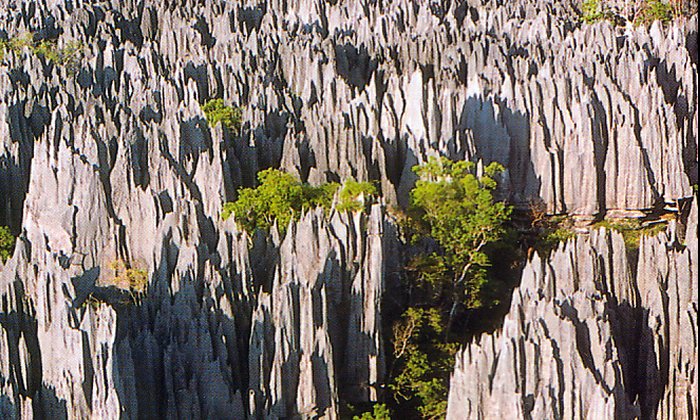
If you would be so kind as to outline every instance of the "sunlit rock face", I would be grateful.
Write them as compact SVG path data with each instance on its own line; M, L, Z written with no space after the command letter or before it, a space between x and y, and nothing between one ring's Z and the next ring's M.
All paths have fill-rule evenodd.
M380 399L386 374L381 301L398 260L397 232L382 203L359 215L311 211L280 234L250 236L219 216L223 203L234 198L238 186L252 186L260 168L282 168L313 184L350 178L378 181L386 205L405 204L415 178L410 168L432 156L502 162L507 169L501 194L520 207L541 200L548 210L589 217L611 211L646 211L693 195L691 184L697 184L697 17L666 27L614 29L605 23L581 27L573 5L562 2L341 2L51 1L0 1L0 38L15 38L31 32L36 39L57 39L59 48L75 41L84 51L76 64L54 63L25 47L5 54L0 64L0 222L19 234L13 257L0 267L0 418L251 418L338 417L338 401L362 402ZM513 413L547 416L585 408L593 414L697 415L697 301L697 238L689 226L683 243L673 232L643 242L636 267L627 268L625 251L613 233L575 241L550 258L533 258L512 303L528 309L506 319L503 331L470 346L458 359L449 408L451 416L491 415L499 400L519 406ZM207 124L200 105L215 96L244 108L241 134ZM147 274L147 292L138 297L109 288L116 261L127 261ZM467 365L475 372L498 372L497 389L463 376ZM501 367L493 355L501 354L527 366ZM578 343L581 322L587 325L591 346ZM631 332L620 333L618 316L635 322ZM554 357L554 347L586 353ZM565 308L557 282L568 285ZM696 206L688 220L697 226Z
M579 237L564 244L547 260L535 255L524 270L521 285L516 289L502 329L494 334L485 334L458 353L450 390L448 419L483 418L627 418L690 419L698 416L698 374L696 368L698 353L698 256L697 201L693 201L686 228L675 224L666 232L654 237L642 237L636 269L630 267L622 235L601 230L586 238Z

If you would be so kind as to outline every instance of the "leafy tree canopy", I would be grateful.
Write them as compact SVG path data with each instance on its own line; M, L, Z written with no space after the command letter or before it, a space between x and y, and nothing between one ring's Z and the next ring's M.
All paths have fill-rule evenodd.
M256 229L269 230L276 220L280 233L284 234L290 221L298 219L303 211L313 208L320 207L328 210L332 207L335 194L340 189L338 203L336 207L338 211L362 211L365 207L365 198L377 195L376 189L372 184L365 182L358 182L351 179L345 182L343 186L335 182L314 186L303 183L292 175L276 169L267 169L258 173L259 186L255 188L241 188L238 192L238 198L235 202L226 203L223 208L222 218L227 219L231 214L235 214L236 220L246 231L252 232Z
M420 177L411 193L411 211L418 216L418 225L434 239L441 248L443 252L431 254L431 270L425 272L424 279L434 282L447 277L452 279L452 286L455 303L460 301L468 307L481 307L480 292L486 280L485 268L490 264L485 250L485 246L500 240L505 233L504 223L509 219L512 208L504 203L494 201L493 192L497 186L496 175L503 171L503 166L495 162L485 167L482 174L476 175L476 165L472 162L461 161L453 162L445 158L431 158L426 164L412 168Z

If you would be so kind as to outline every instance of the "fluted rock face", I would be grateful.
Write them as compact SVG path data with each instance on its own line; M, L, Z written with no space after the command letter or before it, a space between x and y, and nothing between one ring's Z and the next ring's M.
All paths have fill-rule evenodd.
M273 418L316 413L332 419L336 416L339 387L348 401L376 400L376 383L384 379L379 302L383 286L384 222L381 206L374 206L370 215L358 214L353 217L334 213L329 221L323 213L309 213L297 224L292 224L284 241L254 246L248 254L248 237L237 232L231 221L221 226L212 250L194 224L176 227L176 210L157 223L154 252L146 259L151 275L149 291L135 305L129 296L113 296L117 291L99 286L111 275L98 267L86 271L64 259L60 252L47 251L48 242L28 236L22 242L14 259L3 269L2 336L0 351L3 395L9 400L2 405L11 417L55 416L115 418L121 414L127 417L212 418ZM254 279L252 261L262 260L270 266L269 282L264 272ZM30 249L47 256L45 260L29 259ZM89 292L101 299L85 301Z
M262 411L276 417L286 417L295 413L335 417L339 389L345 401L376 401L378 386L384 375L384 357L382 353L380 300L383 289L383 229L379 207L375 207L369 219L357 215L351 218L337 214L326 224L318 214L309 214L298 226L294 226L281 244L279 262L273 275L270 290L261 290L253 317L250 352L251 395L260 405L262 396L265 405Z
M697 17L670 26L614 30L605 23L581 27L570 3L545 0L423 3L403 0L384 2L271 1L264 3L176 1L0 1L0 37L15 38L28 31L62 45L77 40L84 47L80 61L70 65L54 63L24 47L0 60L0 222L20 233L13 257L0 267L0 418L162 417L181 418L337 416L338 400L374 401L385 378L380 303L388 264L396 264L396 235L380 204L364 215L310 213L287 229L287 236L250 237L219 217L222 203L235 197L236 187L254 185L257 170L277 166L313 183L342 179L377 180L388 203L405 203L414 179L411 167L435 155L505 163L508 169L502 193L518 205L541 198L549 210L589 216L613 209L638 210L692 195L691 184L697 182ZM607 248L605 261L589 258L570 289L574 313L546 316L556 289L541 297L517 295L513 302L533 301L532 316L548 317L560 330L550 346L579 347L565 335L578 332L585 316L607 308L649 308L643 325L666 334L662 340L641 327L635 330L647 353L632 354L616 340L632 340L602 318L584 322L608 344L602 359L596 346L584 360L558 357L588 387L572 397L557 398L557 411L596 406L596 413L673 412L697 385L695 365L687 355L697 354L696 306L658 306L686 289L658 280L687 275L679 249L664 251L662 239L645 241L640 260L637 274L600 276L604 266L624 274L619 239L600 236L590 244L579 241L550 262L530 263L528 288L555 277L566 258ZM200 105L213 96L242 106L244 123L240 134L206 124ZM112 288L115 260L147 272L148 288L142 297ZM619 392L636 377L625 358L644 361L650 389ZM583 309L581 299L597 290L599 278L608 278L609 290ZM555 410L542 406L542 380L531 386L532 410ZM653 394L651 388L672 379L686 387ZM550 374L554 390L578 379ZM533 344L551 333L532 327ZM514 395L526 385L510 388L501 381L504 395ZM685 327L673 332L664 328L677 318ZM471 384L483 402L492 394ZM638 404L629 398L634 392L645 397Z
M606 23L579 26L569 3L525 2L488 3L452 2L414 7L407 0L363 5L359 2L331 4L306 0L287 5L272 1L263 5L128 2L73 6L3 3L6 32L12 36L27 30L84 42L89 51L76 75L45 63L30 54L5 59L10 72L3 72L2 134L15 140L2 146L6 201L4 208L18 226L33 147L29 140L49 131L71 130L77 135L100 136L107 146L111 138L129 139L135 185L159 179L142 168L146 154L159 147L157 138L189 137L193 142L172 157L193 157L222 138L200 132L201 116L197 103L215 95L245 106L243 140L225 143L226 192L230 194L232 183L251 183L257 168L278 164L314 182L350 176L381 181L383 192L390 200L404 201L414 178L410 168L433 154L501 161L509 168L508 194L517 204L542 199L551 211L590 215L612 209L637 210L691 195L691 184L697 182L697 17L671 26L615 30Z
M630 269L622 237L616 233L597 231L588 238L579 237L568 242L546 260L536 255L525 268L520 286L514 293L510 311L505 320L502 330L492 335L486 334L458 354L450 389L448 419L483 418L624 418L692 419L698 416L698 373L696 369L698 339L697 254L697 205L695 201L684 236L685 242L671 230L658 236L642 238L636 272Z

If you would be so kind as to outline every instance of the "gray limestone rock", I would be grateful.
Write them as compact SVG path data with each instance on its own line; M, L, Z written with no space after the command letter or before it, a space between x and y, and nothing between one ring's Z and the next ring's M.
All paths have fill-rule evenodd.
M543 200L549 211L591 216L613 210L646 210L692 196L697 179L697 16L665 27L614 28L605 23L581 26L572 3L545 0L421 2L326 2L321 0L240 2L109 0L101 2L0 0L0 38L7 40L31 31L36 39L81 46L75 60L53 61L25 47L4 51L0 66L0 221L19 236L13 257L0 266L0 417L7 418L195 418L338 417L338 400L361 402L378 400L385 373L381 302L387 274L398 264L395 228L379 204L363 215L308 213L284 236L248 235L220 217L223 202L234 199L237 187L255 185L255 172L272 166L284 169L313 184L353 178L377 181L387 204L405 203L415 178L410 168L432 156L502 162L507 168L503 195L522 207L532 199ZM552 353L545 377L535 367L498 370L498 395L455 373L484 402L497 395L508 403L521 402L518 413L552 414L585 408L594 413L673 413L697 385L697 302L677 279L697 275L696 222L681 251L674 236L644 240L636 275L627 269L619 237L601 233L569 244L551 260L533 260L513 302L532 302L521 316L512 315L500 336L481 338L493 348L511 329L528 328L529 339L514 338L502 360L527 362L540 351ZM207 125L200 105L214 97L244 108L241 133ZM146 273L146 293L136 295L115 287L115 261ZM608 317L613 309L660 334L620 334ZM638 375L625 359L640 360L659 392L628 389ZM554 356L555 349L583 349L569 335L588 330L587 356ZM494 366L493 354L474 346L474 357L461 356L461 365ZM585 386L547 406L545 390L569 390L572 383ZM630 354L627 341L639 338L645 345L643 353ZM646 318L626 312L623 303L648 310ZM464 394L475 413L486 409ZM697 399L683 406L697 415ZM453 395L449 410L462 410ZM565 295L548 282L554 278ZM517 373L517 386L506 380Z
M642 237L636 270L628 269L628 257L621 235L601 230L591 234L590 238L577 237L563 245L549 258L542 259L536 254L525 268L520 287L515 290L510 310L501 330L493 334L485 334L458 353L450 389L447 419L484 418L628 418L690 419L698 416L698 374L696 368L698 342L697 301L697 203L695 199L687 225L684 244L674 233L675 226L655 237Z

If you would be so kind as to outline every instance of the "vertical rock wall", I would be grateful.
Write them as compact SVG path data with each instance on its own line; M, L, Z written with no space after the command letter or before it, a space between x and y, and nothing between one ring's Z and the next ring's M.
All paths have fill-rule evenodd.
M587 238L579 237L564 244L550 258L542 259L536 254L525 268L520 287L515 290L510 310L500 331L494 334L485 334L458 353L449 396L448 419L481 418L621 418L693 419L698 415L698 374L697 370L698 322L697 201L694 201L685 232L675 224L666 232L654 237L642 237L636 270L628 270L628 257L621 235L601 230Z
M388 264L395 264L395 231L379 205L363 215L309 213L284 236L250 237L220 219L221 203L234 198L236 187L254 185L257 170L278 166L312 183L349 178L378 181L387 203L404 203L414 180L410 167L434 155L503 162L508 169L504 194L518 205L542 199L549 211L590 216L612 210L645 210L690 196L697 179L697 17L664 27L614 29L605 23L581 27L571 3L534 0L514 2L324 2L104 1L0 1L0 37L14 39L29 31L38 39L56 39L58 48L76 40L84 52L77 63L54 63L27 48L5 53L0 63L0 222L19 236L13 257L0 267L0 418L103 417L288 417L298 415L337 416L338 400L371 401L378 398L384 374L380 303ZM531 277L518 294L558 276L552 267L580 270L565 258L608 248L604 261L589 258L569 291L581 300L607 278L609 290L586 309L591 314L627 298L635 319L663 336L636 328L646 353L628 355L612 325L597 318L588 328L609 344L602 359L598 353L565 361L587 386L576 402L562 397L555 410L591 407L611 413L673 413L697 384L695 365L685 357L698 349L690 334L698 319L683 306L658 306L673 296L685 297L682 251L647 239L641 247L637 271L617 277L625 268L618 238L598 235L591 246L580 241L551 262L531 262ZM214 96L244 107L241 135L207 124L200 105ZM108 288L119 260L147 273L148 287L143 297ZM505 381L502 396L531 389L519 412L550 413L541 403L543 382L511 388ZM677 382L687 387L655 393L628 387L639 374L624 358L643 360L650 387ZM555 292L516 298L530 300L544 318ZM658 281L670 273L680 279L677 285ZM676 320L686 326L674 332L666 326ZM483 402L493 393L474 387ZM561 319L555 325L577 331ZM552 389L564 389L565 376Z

